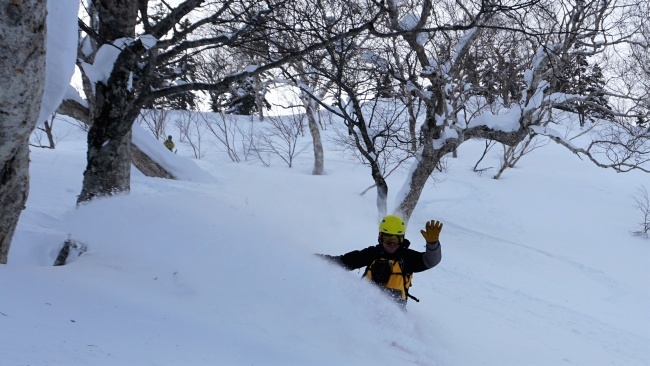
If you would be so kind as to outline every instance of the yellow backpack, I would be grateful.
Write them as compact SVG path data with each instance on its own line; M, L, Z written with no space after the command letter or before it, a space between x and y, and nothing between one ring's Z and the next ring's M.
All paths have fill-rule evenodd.
M394 299L403 304L405 304L408 298L413 298L417 303L420 300L407 293L412 283L412 274L407 274L402 272L403 264L403 259L397 260L377 258L367 267L362 277L368 279L377 284Z

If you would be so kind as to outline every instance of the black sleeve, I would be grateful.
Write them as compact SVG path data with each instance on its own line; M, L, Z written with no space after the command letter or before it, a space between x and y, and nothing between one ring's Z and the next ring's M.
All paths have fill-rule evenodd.
M377 252L377 246L372 246L366 248L362 250L358 250L352 251L340 256L325 256L330 260L340 265L349 270L353 270L367 266L374 260Z

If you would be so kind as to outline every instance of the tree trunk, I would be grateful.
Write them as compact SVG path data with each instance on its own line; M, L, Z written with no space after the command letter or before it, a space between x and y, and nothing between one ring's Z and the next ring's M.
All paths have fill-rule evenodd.
M258 110L258 114L260 121L264 121L265 115L264 117L265 102L264 104L265 98L265 94L266 86L262 83L260 75L256 75L254 79L255 79L255 100Z
M423 136L422 151L419 157L414 160L415 167L411 169L410 177L406 181L400 192L404 192L404 196L401 198L396 211L407 223L419 200L422 191L427 181L444 156L448 153L456 149L457 145L445 144L442 148L436 149L433 145L433 139L439 137L440 129L436 124L437 116L441 114L441 106L444 101L441 92L436 101L427 105L427 116L425 124L421 128L421 135Z
M82 189L77 201L78 205L98 197L130 192L131 130L132 123L125 122L117 123L95 119L95 123L90 128L88 135L87 165L84 174ZM120 131L125 129L126 132Z
M81 204L98 197L130 192L131 128L140 111L135 102L136 97L133 82L133 74L137 67L137 56L125 46L126 50L120 53L107 80L95 82L94 103L89 103L91 107L90 114L92 124L88 133L88 142L87 163L81 192L76 203ZM99 36L108 43L112 43L119 39L134 37L137 14L137 2L127 2L119 0L109 0L96 3L99 19Z
M387 208L388 186L376 162L377 161L371 161L371 173L377 189L377 195L376 202L378 214L378 218L384 217L387 213Z
M45 79L46 11L46 0L25 0L18 2L5 2L0 8L0 72L2 83L0 90L0 264L6 264L11 243L20 214L24 207L28 196L29 186L29 137L38 121Z
M405 183L406 186L402 188L402 191L407 193L406 194L399 203L396 211L407 223L419 200L422 191L428 179L441 159L443 155L436 154L436 158L431 157L427 158L420 157L413 162L418 165L411 171L411 176Z
M132 55L126 55L127 60L123 60L124 52L115 63L115 68L108 82L109 86L100 83L96 83L96 110L90 114L94 117L88 133L87 144L87 164L84 174L82 189L77 201L78 205L98 197L130 192L131 132L132 126L139 113L139 109L134 104L132 94L129 90L129 81L130 73L124 65L130 65Z
M53 117L49 123L47 122L49 121L44 121L44 127L42 130L46 133L48 140L50 150L51 149L55 149L55 143L53 133L52 134L53 128L54 119Z
M411 94L407 94L407 101L406 105L409 118L409 133L411 140L411 150L415 153L418 148L418 143L416 131L417 117L415 111L415 98Z
M316 119L316 115L317 111L313 101L308 95L302 97L303 104L307 115L309 128L312 138L314 154L314 167L311 175L324 175L324 152L318 122Z
M27 140L20 144L12 156L2 156L2 168L0 172L0 184L1 188L0 199L0 205L2 208L0 215L0 264L6 264L11 243L18 221L20 213L25 207L29 191L29 146Z
M387 204L388 188L387 184L383 178L378 181L376 179L377 195L377 201L376 201L378 213L378 218L384 217L387 213Z

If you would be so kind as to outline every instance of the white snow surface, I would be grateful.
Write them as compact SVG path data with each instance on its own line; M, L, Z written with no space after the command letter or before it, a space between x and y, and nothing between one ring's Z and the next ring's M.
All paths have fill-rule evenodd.
M516 108L512 108L505 111L504 113L495 115L489 111L485 111L472 120L468 125L468 128L474 128L480 126L486 126L498 131L511 132L515 131L520 127L519 122L521 115L521 111Z
M420 299L401 311L355 271L349 272L318 259L313 253L338 254L376 244L377 216L374 191L358 195L373 183L369 171L335 149L330 139L325 138L326 176L310 176L313 162L308 151L296 159L291 170L276 156L268 168L253 162L232 163L215 141L206 141L209 150L202 161L191 161L192 147L176 139L177 157L160 147L161 143L134 127L134 139L140 148L159 156L182 180L149 179L133 169L131 194L96 200L77 209L75 205L86 163L86 134L69 123L55 124L56 150L32 148L30 194L13 240L8 264L0 267L0 360L3 365L548 365L650 365L650 241L630 235L642 218L631 197L640 185L649 183L648 175L635 172L620 174L598 168L553 143L529 154L497 181L491 178L498 166L498 156L489 153L480 166L494 168L480 176L471 170L484 151L483 141L468 141L459 148L459 158L448 160L448 170L427 184L406 231L415 250L425 249L419 231L427 220L437 219L445 223L441 236L443 260L436 268L415 275L411 293ZM75 49L77 36L62 25L48 28L48 73L64 77L71 66L67 51L51 54L50 36ZM51 266L63 241L68 237L88 244L88 251L61 268ZM408 165L389 176L389 203L408 175ZM513 115L485 117L480 123L509 130ZM95 63L95 81L101 81L111 69L110 56ZM76 17L77 0L48 1L70 10L64 16ZM43 102L60 100L66 88L47 89Z
M290 170L276 157L268 168L254 162L232 163L224 152L212 148L202 161L190 161L191 147L177 141L178 157L205 170L187 169L187 180L173 181L133 174L131 194L105 198L75 209L85 163L85 133L71 124L57 123L59 137L56 149L32 149L31 192L14 237L8 263L0 270L0 325L0 359L7 365L296 365L646 365L650 363L650 241L630 235L641 218L630 195L649 179L639 173L619 174L592 166L553 143L528 155L498 180L471 172L483 149L483 141L466 141L437 182L429 182L406 230L415 250L425 249L419 231L428 219L442 220L442 262L431 270L416 274L411 292L422 301L409 303L404 313L367 282L360 280L360 271L349 272L318 259L313 253L338 254L376 244L377 220L374 191L358 196L371 182L370 171L337 152L326 138L326 176L311 176L312 154L302 154ZM51 266L62 243L68 236L88 244L88 251L61 268ZM407 167L391 174L388 187L399 187L408 174ZM144 139L144 149L171 156L156 139ZM497 167L498 157L489 155L481 165ZM134 128L134 139L145 131ZM242 117L238 123L250 123L250 117Z

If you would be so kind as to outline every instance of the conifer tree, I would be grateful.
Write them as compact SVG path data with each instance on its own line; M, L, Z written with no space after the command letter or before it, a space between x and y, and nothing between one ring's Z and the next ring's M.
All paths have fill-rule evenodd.
M565 104L563 109L569 111L574 112L578 114L581 126L585 126L586 120L593 122L595 118L606 119L611 118L611 108L608 100L604 93L604 86L605 84L602 69L596 64L590 65L586 56L580 53L576 53L564 66L557 77L557 81L559 84L559 91L569 94L577 94L587 98L583 101L576 101Z

